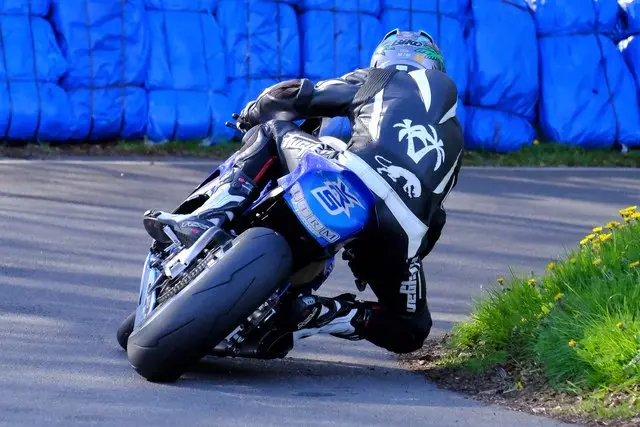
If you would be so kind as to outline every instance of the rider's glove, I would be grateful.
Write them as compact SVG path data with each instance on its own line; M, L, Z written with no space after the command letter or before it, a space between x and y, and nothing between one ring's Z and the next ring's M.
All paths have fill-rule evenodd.
M256 101L250 101L241 112L239 115L233 115L236 120L236 125L237 129L244 133L253 127L258 125L259 123L254 122L251 118L251 113L252 108L256 105Z
M344 248L342 255L342 259L346 261L355 278L356 285L360 291L364 291L367 283L366 272L368 271L366 263L364 259L356 257L355 254L351 248Z

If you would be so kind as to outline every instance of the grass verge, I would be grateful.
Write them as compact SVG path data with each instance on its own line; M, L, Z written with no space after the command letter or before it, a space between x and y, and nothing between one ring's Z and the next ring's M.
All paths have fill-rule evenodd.
M640 425L640 214L634 206L620 211L623 220L594 228L566 258L552 261L541 277L512 275L508 278L498 278L498 286L493 287L487 296L475 301L470 320L456 325L449 335L437 342L431 342L422 351L404 359L413 363L441 385L521 409L594 425Z
M197 141L171 142L163 144L146 144L142 141L115 141L106 143L64 144L55 146L47 144L9 145L0 146L0 156L15 158L52 158L68 156L172 156L223 159L227 157L239 148L239 142L227 142L205 147ZM634 150L624 153L611 149L585 149L580 147L553 143L541 143L523 147L520 151L511 153L498 153L479 151L465 151L464 158L464 166L521 166L536 167L555 166L630 167L640 167L640 150Z

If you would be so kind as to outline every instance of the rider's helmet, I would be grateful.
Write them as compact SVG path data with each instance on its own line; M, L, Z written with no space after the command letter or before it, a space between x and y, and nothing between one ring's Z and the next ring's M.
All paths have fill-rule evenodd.
M374 52L370 63L370 67L375 68L384 68L393 67L400 70L407 71L411 71L419 69L433 69L446 72L443 56L433 39L426 31L421 30L413 32L404 32L397 29L395 29L386 34Z

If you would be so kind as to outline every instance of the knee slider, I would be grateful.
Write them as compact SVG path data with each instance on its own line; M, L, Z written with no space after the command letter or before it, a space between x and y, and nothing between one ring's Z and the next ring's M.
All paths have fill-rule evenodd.
M398 354L412 352L421 348L429 334L432 324L431 316L428 309L424 308L423 310L409 317L403 317L385 310L373 310L367 324L362 331L358 331L364 338L376 345Z

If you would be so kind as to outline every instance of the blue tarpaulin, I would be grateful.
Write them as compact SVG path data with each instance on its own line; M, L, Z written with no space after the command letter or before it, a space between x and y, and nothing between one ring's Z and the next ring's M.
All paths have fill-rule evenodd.
M637 90L632 75L614 41L610 38L616 31L619 8L617 0L574 0L568 1L548 0L538 4L535 14L539 37L541 94L540 99L540 124L546 136L555 141L587 147L611 147L615 142L631 146L640 144L640 113Z
M112 1L96 0L54 0L52 19L59 37L61 47L70 66L61 83L67 92L70 105L70 135L72 139L97 140L111 138L139 138L145 135L147 116L147 97L143 86L148 56L148 35L143 0Z
M344 12L320 10L309 10L300 14L300 26L302 33L303 75L315 81L340 76L350 72L357 68L368 67L375 48L384 34L380 23L376 17L365 13Z
M298 0L299 10L303 11L312 10L319 10L361 13L366 13L375 16L379 15L381 8L381 0Z
M226 57L222 35L212 12L216 3L209 0L184 4L184 10L177 10L180 3L176 0L147 0L147 13L151 47L146 86L149 92L148 138L153 142L163 142L171 140L205 140L212 142L229 139L234 134L232 130L224 126L224 122L231 119L230 99L225 95L228 89L226 75ZM169 11L158 9L167 6Z
M623 56L628 67L635 80L637 92L640 99L640 35L638 36L632 37L624 43L622 50Z
M534 140L535 132L532 124L535 120L539 89L538 80L538 55L535 22L526 0L503 1L499 0L474 0L472 3L473 25L468 42L468 49L470 66L467 102L469 106L466 128L466 147L470 149L481 149L499 152L509 152L518 150L525 144L529 144Z
M239 112L247 102L258 96L266 86L272 83L300 77L300 40L295 10L288 3L263 0L220 0L216 12L216 18L222 28L227 56L226 66L229 83L228 95L232 109Z
M0 2L0 49L2 57L0 64L0 128L2 140L42 140L49 141L65 139L69 125L67 96L57 83L66 70L67 64L58 46L51 26L43 17L47 15L50 5L49 0L15 0Z

